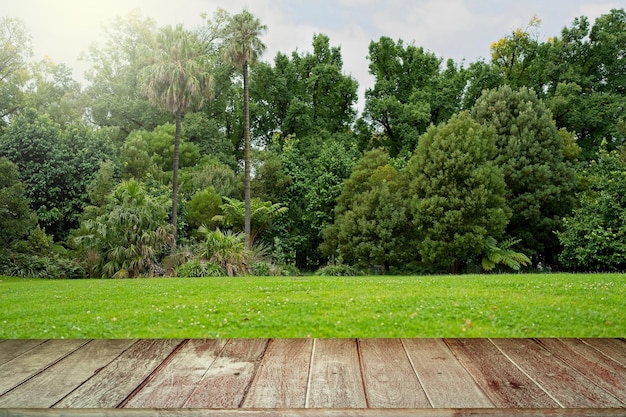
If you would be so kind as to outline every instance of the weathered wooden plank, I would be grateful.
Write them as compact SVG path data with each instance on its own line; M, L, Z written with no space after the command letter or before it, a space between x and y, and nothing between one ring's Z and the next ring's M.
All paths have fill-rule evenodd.
M50 340L37 346L27 352L28 354L18 356L0 366L0 395L1 395L50 366L88 342L88 340Z
M236 408L241 405L251 381L255 375L258 364L268 344L268 339L234 339L228 341L220 356L213 363L197 386L195 390L185 404L184 408Z
M400 339L360 339L358 342L366 396L369 408L431 408L432 406L422 388Z
M493 404L481 390L471 376L452 353L447 345L440 339L403 339L403 343L408 355L411 359L414 368L433 407L438 408L493 408Z
M471 375L480 388L497 408L559 408L558 403L551 398L499 351L497 347L488 339L445 339L446 344L450 347L454 354Z
M149 382L126 403L123 407L132 408L181 408L189 398L195 389L198 383L212 365L228 341L224 339L212 339L208 340L192 339L187 342L165 366L152 376Z
M27 352L35 347L40 345L45 342L45 340L25 339L18 339L14 340L4 340L1 346L0 344L0 365L1 365Z
M499 339L491 341L538 384L554 399L562 406L566 408L609 408L625 406L619 400L591 382L575 370L560 360L547 350L534 341L529 339L522 340L518 339Z
M270 341L256 376L246 397L243 404L243 408L304 408L306 400L306 395L313 344L313 339L276 339Z
M613 395L620 400L623 405L626 406L626 366L622 365L606 356L591 346L578 339L540 339L538 342L561 360L582 374L588 379Z
M0 417L72 417L76 416L87 417L116 417L120 416L143 417L308 417L453 417L617 417L624 417L624 409L213 409L209 410L203 409L72 409L57 410L27 409L0 409Z
M306 407L317 408L367 408L367 404L363 384L356 342L354 339L316 339L314 345Z
M118 356L134 342L130 340L93 340L47 369L0 397L0 407L22 407L45 408L50 407L83 383Z
M626 366L626 341L618 339L582 339L584 343L588 344L601 352L607 356L625 366Z
M183 340L177 339L161 339L157 340L141 340L134 344L121 355L86 382L62 400L54 405L55 408L114 408L121 404L155 369L163 363Z

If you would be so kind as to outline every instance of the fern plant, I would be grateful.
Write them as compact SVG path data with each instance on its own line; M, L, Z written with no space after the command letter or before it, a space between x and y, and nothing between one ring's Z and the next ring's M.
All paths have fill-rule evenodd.
M504 265L516 271L517 271L523 266L528 266L532 261L524 254L511 249L521 240L517 239L508 239L504 241L498 246L498 242L493 237L489 236L484 240L482 266L485 271L491 271L499 264Z

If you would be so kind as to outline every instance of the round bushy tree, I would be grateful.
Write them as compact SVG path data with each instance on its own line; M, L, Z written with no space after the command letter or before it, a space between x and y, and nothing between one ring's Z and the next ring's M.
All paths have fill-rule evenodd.
M408 200L415 230L416 245L423 264L439 271L457 272L459 265L468 260L476 261L483 252L486 240L490 237L497 239L501 238L510 216L505 200L505 185L502 173L492 161L496 151L493 128L483 127L473 120L466 111L437 127L432 126L420 139L417 149L403 172L408 183Z
M505 177L507 203L513 214L506 229L507 236L520 240L519 247L522 252L529 255L537 261L554 262L560 251L559 242L555 232L562 229L562 217L570 213L574 200L573 191L576 183L574 169L565 159L563 154L564 142L552 120L550 111L537 97L535 93L528 89L512 90L508 85L485 92L472 108L471 113L475 120L482 124L493 127L496 133L496 153L494 161Z
M195 230L204 225L214 226L213 217L221 213L220 205L222 204L222 197L216 193L213 187L209 187L194 194L188 204L188 211L187 220L191 229Z
M389 157L384 151L377 149L367 153L354 168L350 177L345 181L343 190L337 201L335 222L324 230L325 241L321 248L329 258L338 255L346 262L359 264L364 267L383 266L386 271L393 265L400 265L406 258L406 245L403 240L406 236L408 220L400 192L401 185L398 172L389 163Z

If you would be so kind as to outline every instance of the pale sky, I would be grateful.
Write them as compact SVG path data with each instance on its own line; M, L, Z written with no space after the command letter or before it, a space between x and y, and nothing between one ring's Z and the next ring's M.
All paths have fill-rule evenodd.
M542 20L540 34L544 37L559 36L562 28L570 25L575 17L585 15L593 22L596 17L615 8L626 8L625 0L316 0L60 0L1 0L0 16L20 17L29 30L32 37L36 61L48 56L56 63L63 63L74 69L74 78L82 82L85 65L77 59L93 43L101 43L102 27L115 16L124 16L138 8L142 16L154 19L159 26L181 23L188 28L195 28L202 23L201 12L212 16L215 10L222 7L233 15L246 8L269 27L263 39L268 48L262 60L271 62L278 51L291 55L292 50L310 51L313 34L320 33L328 35L332 46L341 46L345 72L359 81L361 98L365 88L373 86L373 79L368 73L367 53L370 41L386 36L423 47L445 60L451 58L458 62L465 59L466 65L481 58L489 59L489 45L518 27L524 27L535 14Z

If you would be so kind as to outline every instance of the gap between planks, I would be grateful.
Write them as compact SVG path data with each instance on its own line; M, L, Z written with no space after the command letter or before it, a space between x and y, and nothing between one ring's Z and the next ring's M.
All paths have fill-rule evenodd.
M504 357L508 360L521 372L540 389L561 408L565 408L563 404L549 392L534 378L515 361L499 346L491 339L489 339L490 343L496 347Z

